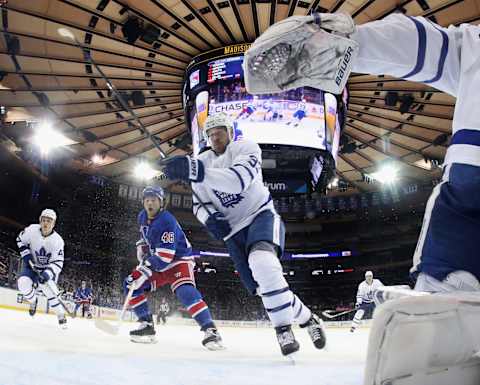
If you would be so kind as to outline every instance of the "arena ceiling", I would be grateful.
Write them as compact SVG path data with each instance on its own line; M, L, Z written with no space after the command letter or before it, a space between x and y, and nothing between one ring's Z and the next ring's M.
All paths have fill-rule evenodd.
M46 116L73 141L69 146L73 166L81 170L114 178L121 178L129 173L139 158L158 159L162 150L167 155L181 154L186 131L181 99L183 72L193 56L218 47L252 41L273 23L292 15L305 15L313 11L329 12L342 11L350 13L358 24L381 18L395 11L424 16L442 25L479 22L480 18L480 0L275 0L8 0L2 9L0 48L0 105L6 106L6 121L36 120ZM413 180L427 180L440 174L436 164L443 159L449 140L455 99L430 87L388 77L353 74L349 80L350 104L345 132L347 138L338 162L338 175L360 190L371 190L375 186L365 182L363 175L372 171L388 158L402 166L402 175ZM145 105L133 107L147 131L143 130L134 119L117 105L100 74L85 59L82 51L57 33L59 27L68 27L79 41L89 49L91 55L120 91L142 91L145 96ZM128 44L121 30L128 17L137 17L160 30L160 36L151 45L139 39ZM2 129L3 149L18 150L15 145L5 145L8 140L28 135L28 125L16 124ZM408 112L399 112L400 101L394 106L386 106L385 96L388 91L395 91L407 104ZM101 155L97 163L91 161L93 154Z

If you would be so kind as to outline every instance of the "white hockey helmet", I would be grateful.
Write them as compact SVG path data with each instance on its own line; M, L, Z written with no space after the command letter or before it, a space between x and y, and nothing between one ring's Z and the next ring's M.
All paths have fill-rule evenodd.
M230 141L233 141L234 133L233 124L229 116L225 112L221 112L214 115L209 115L206 120L204 125L203 132L205 138L208 142L208 130L215 128L226 128Z
M366 271L365 276L366 277L372 277L373 279L373 272L371 271Z
M43 218L41 217L46 217L51 219L55 221L56 221L57 217L57 216L54 210L50 209L44 209L41 213L39 219Z

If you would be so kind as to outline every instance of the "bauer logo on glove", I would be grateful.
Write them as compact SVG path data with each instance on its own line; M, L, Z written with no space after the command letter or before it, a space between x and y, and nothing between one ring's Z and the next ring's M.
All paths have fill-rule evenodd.
M266 30L252 45L246 52L243 66L246 87L248 92L252 94L261 94L278 92L305 86L313 87L336 94L340 94L344 88L351 70L354 59L358 51L358 43L348 37L355 31L355 26L351 17L345 14L317 14L307 16L296 16L288 18L275 24Z

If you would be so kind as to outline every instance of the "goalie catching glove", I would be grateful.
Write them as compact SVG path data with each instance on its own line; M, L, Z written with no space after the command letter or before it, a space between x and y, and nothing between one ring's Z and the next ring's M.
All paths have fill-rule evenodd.
M352 63L358 52L358 43L348 37L355 31L354 22L348 14L337 14L317 13L309 16L293 16L277 23L266 30L251 46L246 52L243 66L246 87L249 94L257 94L274 93L304 86L312 87L336 94L340 94L345 86L352 67Z

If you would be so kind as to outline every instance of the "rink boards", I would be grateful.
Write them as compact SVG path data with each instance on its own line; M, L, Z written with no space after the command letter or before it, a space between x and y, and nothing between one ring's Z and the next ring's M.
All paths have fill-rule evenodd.
M0 287L0 308L15 310L28 311L29 305L23 298L21 294L17 290ZM270 322L266 321L248 321L226 320L214 320L218 325L224 327L262 328L272 328ZM120 310L92 305L90 310L95 318L109 319L112 320L118 318ZM177 325L183 325L196 326L195 321L190 318L184 318L178 313L168 317L169 323ZM330 328L349 328L351 325L351 321L331 321L324 323ZM39 303L37 308L37 312L42 313L53 314L48 309L46 298L43 296L39 296ZM127 311L124 320L132 322L136 320L132 312ZM75 305L73 301L65 301L72 312ZM369 326L371 320L363 321L363 326Z

